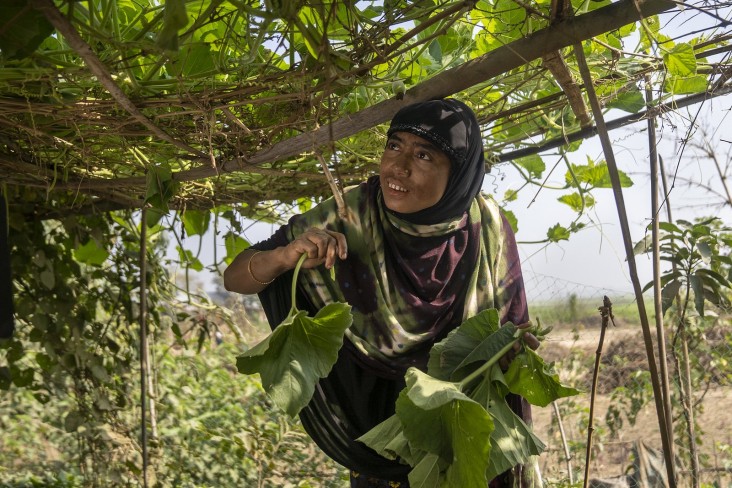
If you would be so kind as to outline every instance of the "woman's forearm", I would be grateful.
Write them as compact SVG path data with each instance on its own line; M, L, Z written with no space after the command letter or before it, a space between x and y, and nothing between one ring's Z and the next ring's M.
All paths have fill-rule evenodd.
M284 247L268 251L260 251L248 249L240 253L224 271L224 286L226 290L244 294L255 294L261 291L281 274L292 268L285 262L283 253Z

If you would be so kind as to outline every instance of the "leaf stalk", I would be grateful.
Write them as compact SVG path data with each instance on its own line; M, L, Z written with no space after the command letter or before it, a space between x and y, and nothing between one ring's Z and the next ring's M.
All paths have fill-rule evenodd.
M474 380L482 375L487 371L505 354L510 351L513 347L523 336L527 331L523 329L517 329L514 335L514 339L500 350L481 366L458 383L458 387L462 391Z
M291 308L288 314L288 318L294 316L298 311L296 304L296 286L297 280L301 266L307 258L307 253L303 253L299 259L294 270L294 272L291 287Z

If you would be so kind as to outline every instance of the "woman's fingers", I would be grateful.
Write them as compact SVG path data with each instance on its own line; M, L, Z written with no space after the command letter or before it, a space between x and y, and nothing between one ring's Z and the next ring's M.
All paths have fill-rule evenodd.
M347 246L345 236L341 233L315 228L310 228L291 243L291 244L298 254L298 258L302 253L307 253L308 258L302 265L308 268L323 264L329 269L335 264L336 258L346 259L347 253Z
M523 335L523 337L524 343L533 350L537 350L540 345L540 341L532 334L528 332Z

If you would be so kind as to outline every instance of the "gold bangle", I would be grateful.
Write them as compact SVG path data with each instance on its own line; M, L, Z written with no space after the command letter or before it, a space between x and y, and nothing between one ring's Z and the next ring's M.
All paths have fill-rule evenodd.
M262 252L263 251L257 250L249 257L248 264L247 266L250 277L257 283L263 285L267 285L271 284L274 280L275 278L269 281L265 282L263 282L257 279L253 274L251 264L252 266L252 261L254 257L258 254Z

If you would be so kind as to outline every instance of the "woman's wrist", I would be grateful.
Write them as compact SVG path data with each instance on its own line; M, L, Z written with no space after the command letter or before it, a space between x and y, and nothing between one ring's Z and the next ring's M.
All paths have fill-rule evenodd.
M288 265L285 259L285 246L268 251L252 250L247 263L247 271L250 277L255 283L266 286L283 273L295 267Z

